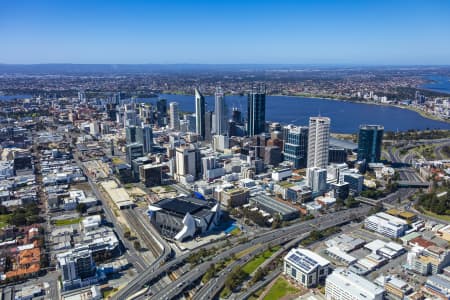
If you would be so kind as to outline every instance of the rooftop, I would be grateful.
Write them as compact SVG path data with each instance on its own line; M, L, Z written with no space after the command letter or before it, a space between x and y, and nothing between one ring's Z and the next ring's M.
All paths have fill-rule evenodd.
M330 264L330 262L324 258L317 254L307 249L301 248L297 248L295 249L291 249L284 259L300 269L306 273L310 273L319 267L324 267Z

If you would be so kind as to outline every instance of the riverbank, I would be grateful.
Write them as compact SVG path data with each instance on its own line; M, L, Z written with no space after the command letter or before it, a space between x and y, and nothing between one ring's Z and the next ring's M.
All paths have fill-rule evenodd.
M279 94L271 95L272 96L295 97L302 97L316 99L321 99L335 101L347 102L352 103L372 105L391 107L396 107L401 109L405 109L416 112L425 118L432 120L444 122L450 124L450 120L448 119L441 118L414 107L401 105L398 104L382 103L363 101L337 98L318 96L314 96L312 95L299 93L294 95L283 95Z

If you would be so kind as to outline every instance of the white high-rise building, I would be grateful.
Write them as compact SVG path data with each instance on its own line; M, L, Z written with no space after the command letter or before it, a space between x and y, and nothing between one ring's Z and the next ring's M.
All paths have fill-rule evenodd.
M219 86L216 90L215 97L215 133L218 135L226 135L227 133L227 113L225 100L224 95L221 88Z
M307 168L315 167L323 169L326 169L328 162L329 150L330 128L330 118L326 117L311 117L309 123L308 145L307 164Z
M179 116L178 103L176 102L171 102L169 105L169 110L170 124L170 128L174 130L180 130L180 120Z
M364 278L342 268L339 268L326 278L325 293L326 300L383 300L384 289L378 286Z
M192 179L195 179L197 175L197 150L183 147L178 147L180 148L176 148L176 152L175 156L176 162L175 161L176 167L176 176L179 181L181 177L192 176Z

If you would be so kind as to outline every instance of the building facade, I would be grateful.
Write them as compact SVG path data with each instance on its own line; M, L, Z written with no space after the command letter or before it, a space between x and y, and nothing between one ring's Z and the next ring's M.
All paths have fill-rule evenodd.
M325 293L326 300L382 300L384 295L384 289L378 286L364 278L354 273L341 268L339 268L326 278Z
M308 156L307 164L307 168L316 167L323 169L327 167L329 155L330 126L330 119L326 117L311 117L309 123L308 145L308 149L307 158Z
M215 109L214 113L215 119L215 134L218 135L226 135L227 133L227 111L225 99L224 94L221 88L219 86L216 90L215 95Z
M196 87L195 92L195 130L198 135L204 140L205 138L205 112L206 114L205 107L205 99L204 97Z
M178 103L176 102L171 102L169 105L169 109L170 127L171 129L179 131L180 129L180 121L179 114Z
M248 95L247 121L247 135L252 136L257 135L265 132L265 116L266 98L265 87L261 86L257 88L253 88L251 92Z
M309 288L323 282L330 272L330 262L319 255L307 249L299 248L295 248L290 250L288 254L284 258L284 274L285 274L303 286Z
M361 125L359 129L358 142L358 148L357 159L360 161L364 160L368 163L375 163L380 161L381 152L383 135L384 131L384 127L379 125Z
M304 168L307 166L308 137L308 127L294 126L285 126L285 139L283 152L285 161L290 161L295 169Z

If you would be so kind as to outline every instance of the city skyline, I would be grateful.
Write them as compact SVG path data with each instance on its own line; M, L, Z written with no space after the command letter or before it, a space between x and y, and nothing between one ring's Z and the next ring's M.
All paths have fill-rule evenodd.
M1 63L12 64L62 63L105 64L187 63L192 64L267 64L359 64L380 65L393 64L404 65L450 64L450 41L444 38L450 25L448 16L450 5L447 1L412 1L342 2L321 0L296 2L252 1L241 3L234 1L209 3L205 1L172 2L153 1L126 3L119 1L79 1L75 2L41 1L16 1L3 4L0 14L0 32L4 46L0 50Z

